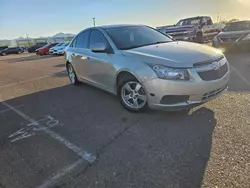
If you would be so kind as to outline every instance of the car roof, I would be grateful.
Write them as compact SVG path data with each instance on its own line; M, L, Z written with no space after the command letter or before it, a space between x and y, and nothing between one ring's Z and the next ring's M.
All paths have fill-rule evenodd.
M250 22L250 20L241 20L237 21L230 22L233 23L237 23L246 22ZM229 22L229 24L230 24L230 23Z
M116 24L114 25L106 25L93 27L87 28L89 29L100 28L105 29L118 28L123 27L138 26L144 26L146 25L132 24Z

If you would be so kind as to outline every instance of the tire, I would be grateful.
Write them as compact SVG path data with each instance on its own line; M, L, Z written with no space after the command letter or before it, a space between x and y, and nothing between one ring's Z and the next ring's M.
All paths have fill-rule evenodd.
M197 43L201 43L202 45L203 41L202 33L197 33L197 35L195 39L195 40Z
M72 84L75 85L79 84L79 80L78 80L77 76L73 67L69 62L67 65L67 70L69 79Z
M2 56L8 55L4 52L3 51Z
M118 81L117 94L120 101L124 108L132 112L140 112L145 110L146 108L147 110L147 96L142 84L135 78L131 76L127 76Z

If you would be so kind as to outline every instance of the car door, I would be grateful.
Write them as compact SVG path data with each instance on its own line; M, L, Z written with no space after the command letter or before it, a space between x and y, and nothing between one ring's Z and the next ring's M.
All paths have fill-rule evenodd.
M14 52L14 48L9 48L7 54L13 54Z
M77 36L73 41L69 47L68 50L70 53L72 64L75 70L77 75L80 79L89 80L87 76L86 65L87 67L87 58L90 50L87 48L89 39L89 35L90 31L88 30L86 30L77 35Z
M101 52L102 53L93 52L90 50L87 58L87 68L86 66L87 75L88 79L104 89L112 91L115 81L114 76L115 78L115 69L113 65L112 60L114 59L114 55L113 53ZM93 47L98 44L105 44L109 50L113 51L108 41L104 35L100 30L96 29L92 29L90 34L89 43L89 47L90 49Z
M215 30L214 26L210 17L204 17L202 20L203 26L202 31L203 29L203 35L207 40L211 40L217 33Z

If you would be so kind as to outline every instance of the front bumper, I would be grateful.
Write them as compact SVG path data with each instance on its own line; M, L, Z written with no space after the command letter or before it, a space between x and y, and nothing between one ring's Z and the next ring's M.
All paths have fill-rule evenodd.
M144 82L144 86L147 92L148 104L150 108L154 109L177 110L181 109L190 108L200 105L218 97L227 90L227 85L229 81L230 70L228 68L228 71L221 79L209 81L204 81L199 77L197 73L192 74L194 79L191 81L175 81L165 80L157 78ZM173 97L174 100L171 102L163 100L166 97ZM179 98L181 100L175 100Z
M64 51L57 51L52 53L54 54L52 55L63 55L64 53Z
M190 41L190 42L194 41L194 38L196 37L192 36L183 36L179 37L172 37L176 40L181 41Z

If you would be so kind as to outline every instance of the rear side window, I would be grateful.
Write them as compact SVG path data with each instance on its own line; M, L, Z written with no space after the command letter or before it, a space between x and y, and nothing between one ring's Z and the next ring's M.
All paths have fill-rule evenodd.
M76 39L75 42L76 40L75 47L78 48L87 48L89 35L89 30L88 30L86 31L85 31L79 34Z
M89 46L90 48L99 43L106 43L107 45L107 41L103 34L98 30L94 29L96 30L92 30L90 36Z

